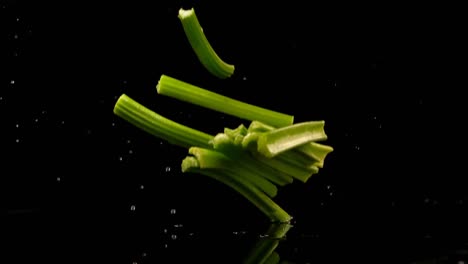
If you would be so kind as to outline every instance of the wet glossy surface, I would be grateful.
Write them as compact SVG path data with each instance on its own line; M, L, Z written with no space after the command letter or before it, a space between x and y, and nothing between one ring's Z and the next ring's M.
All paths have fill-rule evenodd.
M179 165L187 150L171 146L136 129L112 114L117 97L125 93L157 112L183 124L214 134L226 127L236 127L240 120L157 95L154 87L162 73L235 98L294 115L296 121L325 120L328 143L335 148L321 171L305 184L294 184L281 190L276 201L294 217L294 226L276 249L282 260L298 263L337 263L341 260L384 263L457 263L467 263L468 234L467 230L468 190L461 167L463 148L463 106L460 85L450 85L456 75L457 42L448 31L434 27L436 22L419 13L376 7L365 13L359 6L318 6L304 14L302 4L259 6L233 4L174 2L158 5L116 4L112 5L28 4L7 1L0 5L1 42L6 44L0 52L3 71L0 76L1 162L2 218L7 218L4 238L11 260L0 262L13 263L32 258L42 258L52 263L76 259L90 262L113 263L182 263L185 256L208 263L239 263L268 226L268 222L253 206L226 187L201 176L180 174ZM201 67L185 39L176 14L180 6L195 7L205 32L220 56L236 66L235 76L227 80L216 80ZM440 45L435 39L447 40Z

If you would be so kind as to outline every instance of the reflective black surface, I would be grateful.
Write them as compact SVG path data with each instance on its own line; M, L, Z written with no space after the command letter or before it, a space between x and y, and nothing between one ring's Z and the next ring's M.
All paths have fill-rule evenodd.
M280 191L276 201L294 217L293 227L276 250L282 260L297 263L377 262L382 263L467 263L467 216L468 192L464 180L464 142L462 84L454 82L459 74L459 35L453 34L452 20L440 19L440 9L428 7L432 12L406 7L315 4L306 9L302 3L257 5L228 2L183 2L99 4L40 3L30 4L10 0L0 4L1 42L6 43L1 50L0 101L0 128L2 218L6 220L0 237L7 245L2 263L21 263L31 258L64 263L73 260L108 263L185 263L185 257L208 263L239 263L270 224L257 209L228 188L202 176L179 173L180 163L187 152L148 135L114 116L112 110L118 96L124 92L146 106L171 119L212 134L226 127L236 127L244 121L157 95L154 87L162 73L238 99L294 115L296 121L325 120L329 144L335 148L322 170L305 184L291 184ZM219 80L209 74L198 62L186 40L177 16L179 7L194 7L208 38L222 59L237 66L232 79Z

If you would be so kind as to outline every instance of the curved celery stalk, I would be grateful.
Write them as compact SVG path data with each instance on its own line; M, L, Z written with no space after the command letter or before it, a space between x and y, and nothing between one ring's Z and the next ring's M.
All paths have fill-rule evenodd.
M230 77L233 73L235 68L234 65L229 64L220 59L210 44L205 35L200 25L197 17L193 8L187 10L181 9L179 10L178 17L181 22L187 38L190 44L197 56L199 60L202 64L210 73L219 78L224 79Z
M263 192L250 182L242 178L234 177L222 170L201 169L196 158L192 156L187 156L182 162L182 166L183 172L188 172L205 175L225 184L236 191L256 206L261 211L273 222L279 222L286 223L291 221L292 217Z
M212 169L221 170L225 173L233 177L238 177L244 179L248 181L257 187L264 192L270 197L275 197L278 190L276 186L265 178L253 171L246 169L242 166L238 166L237 162L233 160L224 153L209 149L197 147L192 147L189 149L189 153L196 157L200 169Z
M271 110L250 104L221 95L168 76L162 74L156 87L158 94L168 96L183 101L197 105L220 112L251 121L256 120L277 127L282 127L292 125L294 117L289 115Z
M153 135L169 142L172 144L187 148L195 146L210 148L209 142L212 140L213 136L197 130L182 125L166 118L143 106L125 94L122 94L117 101L114 107L114 113L128 122Z

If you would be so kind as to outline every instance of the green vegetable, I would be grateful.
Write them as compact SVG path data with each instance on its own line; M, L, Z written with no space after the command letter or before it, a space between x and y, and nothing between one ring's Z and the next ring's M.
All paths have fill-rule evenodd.
M242 124L235 128L224 127L222 131L214 136L183 125L166 118L140 104L125 94L119 97L114 107L114 114L146 132L170 143L188 149L188 155L182 160L181 169L183 173L193 173L208 176L232 188L252 203L274 223L289 223L292 217L272 200L278 193L278 188L292 183L296 180L305 182L323 167L326 156L333 151L332 147L317 142L327 140L324 128L325 121L310 121L293 124L294 116L267 109L215 93L199 87L162 74L156 87L157 93L250 121L248 128ZM200 60L210 72L221 78L229 77L234 70L233 66L225 63L218 57L204 36L193 9L187 10L179 9L179 16L187 36L192 46ZM263 260L278 261L277 256L270 251L276 247L276 241L261 246L267 254ZM281 230L268 232L276 236Z
M264 133L259 136L257 145L258 151L267 157L273 157L283 152L305 144L312 141L321 141L327 139L324 129L324 121L312 121L295 124L290 126L272 130Z
M113 113L139 128L155 136L163 139L172 144L187 148L193 146L206 147L210 147L209 142L212 140L213 136L205 133L182 125L166 118L156 113L140 104L125 94L122 94L118 99L114 107Z
M200 24L193 8L187 10L181 9L179 10L178 17L181 22L186 36L192 48L197 56L199 60L202 64L210 73L219 78L224 79L230 77L233 73L235 68L234 65L229 64L223 61L216 53L210 44L206 37Z
M190 172L207 176L219 181L232 188L251 202L273 222L288 222L293 218L270 198L253 184L242 177L236 177L236 175L230 173L225 170L214 170L203 168L200 164L200 160L192 156L188 156L182 162L182 172Z
M176 79L162 74L156 87L158 95L159 94L167 96L183 101L216 111L220 112L250 121L257 120L275 127L280 127L292 125L294 117L289 115L250 104L212 92L194 85Z

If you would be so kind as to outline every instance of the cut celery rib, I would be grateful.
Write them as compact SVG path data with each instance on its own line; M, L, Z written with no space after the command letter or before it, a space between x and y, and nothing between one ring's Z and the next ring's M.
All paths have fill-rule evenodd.
M191 147L188 152L197 158L199 169L212 169L221 170L232 177L238 177L246 180L253 184L272 198L276 196L278 191L276 186L265 178L258 174L257 171L253 171L246 169L235 161L230 158L223 153L215 150L197 147Z
M233 73L235 68L234 65L226 63L219 57L210 44L205 35L193 8L185 11L182 7L179 11L178 16L181 22L186 36L191 46L198 58L201 63L210 73L219 78L224 79L230 77Z
M190 156L185 158L182 162L182 168L183 172L192 172L192 173L205 175L225 184L233 189L243 196L257 207L261 211L273 222L288 222L293 218L270 198L250 182L238 177L234 177L222 170L201 169L197 166L198 164L195 157Z
M187 148L195 146L210 148L209 142L212 140L213 136L197 130L182 125L166 118L143 106L125 94L122 94L117 101L114 107L113 113L150 134L167 141L172 144Z
M295 124L287 127L280 128L267 132L261 134L258 138L257 146L259 152L270 158L283 152L305 144L309 142L326 140L327 138L324 128L324 121L309 121Z
M271 110L230 98L207 90L199 87L162 74L156 87L158 94L167 96L190 103L240 118L251 121L256 120L275 127L282 127L292 125L294 117L290 115Z

